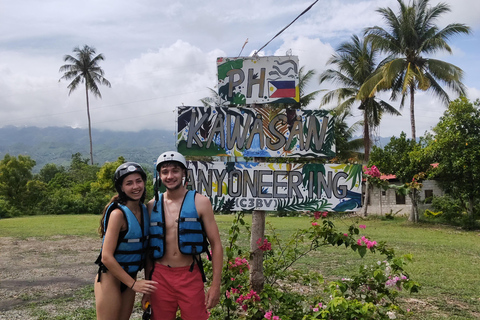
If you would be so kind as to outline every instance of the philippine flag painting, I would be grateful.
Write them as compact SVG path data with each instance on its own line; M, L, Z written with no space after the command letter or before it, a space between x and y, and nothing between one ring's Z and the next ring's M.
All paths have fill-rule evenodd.
M285 81L269 81L269 88L270 98L295 98L296 96L296 92L295 81L287 80Z

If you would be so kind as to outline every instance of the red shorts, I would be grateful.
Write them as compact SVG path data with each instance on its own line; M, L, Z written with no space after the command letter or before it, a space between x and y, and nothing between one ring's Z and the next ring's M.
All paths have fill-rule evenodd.
M174 320L178 308L180 308L182 320L203 320L208 319L209 315L206 309L205 298L204 285L198 265L195 265L190 273L190 266L173 268L160 264L156 263L152 277L152 280L158 282L157 290L151 294L152 320Z

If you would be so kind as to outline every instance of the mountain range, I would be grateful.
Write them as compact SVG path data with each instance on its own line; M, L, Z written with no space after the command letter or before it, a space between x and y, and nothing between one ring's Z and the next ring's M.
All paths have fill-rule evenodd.
M21 127L7 126L0 129L0 160L8 153L13 156L27 155L37 162L32 172L38 172L46 163L52 163L69 167L73 153L80 153L83 159L90 159L89 152L89 139L88 130L68 127L49 127L45 128L31 127ZM167 130L144 130L137 132L114 131L98 130L92 129L93 149L94 162L99 165L117 160L120 155L128 161L154 165L156 159L162 152L176 149L175 142L175 133Z
M88 130L68 127L49 127L45 128L31 127L21 127L7 126L0 129L0 160L8 153L13 156L27 155L37 162L33 170L36 174L46 163L53 163L57 165L70 166L71 156L76 153L80 153L83 159L89 159L89 143ZM154 165L156 159L163 151L176 150L175 133L167 130L144 130L136 132L99 130L92 129L94 162L100 165L117 160L119 156L123 156L127 161L133 161L145 165ZM375 142L380 146L385 146L391 139L379 137Z

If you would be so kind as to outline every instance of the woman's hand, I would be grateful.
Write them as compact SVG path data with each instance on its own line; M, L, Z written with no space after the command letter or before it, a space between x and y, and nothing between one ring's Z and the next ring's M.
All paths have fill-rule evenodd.
M133 285L131 289L138 293L149 294L153 293L157 288L156 285L159 284L155 281L149 280L137 280Z

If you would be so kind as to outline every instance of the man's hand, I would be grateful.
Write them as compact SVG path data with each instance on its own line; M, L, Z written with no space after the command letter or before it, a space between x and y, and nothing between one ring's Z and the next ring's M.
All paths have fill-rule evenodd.
M220 297L220 286L213 286L209 288L206 295L206 308L209 309L213 308L214 307L219 303Z

